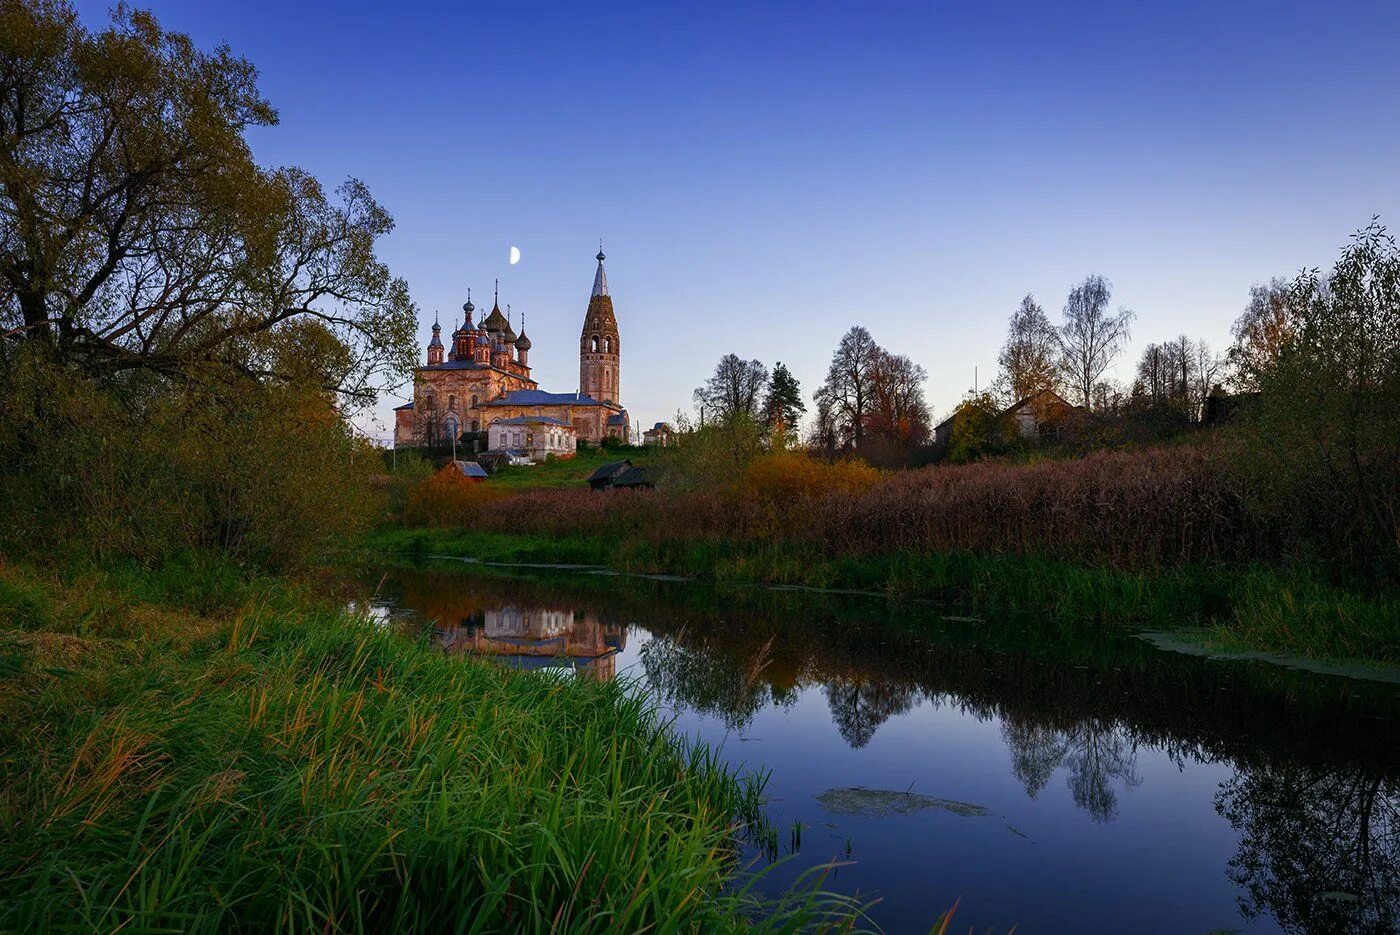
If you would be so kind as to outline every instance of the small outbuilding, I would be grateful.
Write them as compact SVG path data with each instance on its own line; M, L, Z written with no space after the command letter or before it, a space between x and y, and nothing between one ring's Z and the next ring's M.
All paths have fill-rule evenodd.
M632 462L627 459L609 462L596 469L587 479L590 488L596 490L606 489L611 486L614 479L633 467Z
M472 461L455 460L449 462L445 469L455 471L468 480L475 482L481 482L487 479L488 473L479 463Z
M613 489L653 489L655 485L655 469L648 466L632 466L613 478L609 486Z

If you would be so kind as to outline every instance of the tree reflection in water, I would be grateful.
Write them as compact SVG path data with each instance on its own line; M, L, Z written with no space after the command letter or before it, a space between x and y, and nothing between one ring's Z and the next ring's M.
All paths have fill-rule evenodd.
M842 737L853 748L860 749L868 744L879 726L892 717L905 713L912 709L917 699L916 689L858 677L837 679L826 682L824 689L835 726Z
M633 583L624 589L600 580L546 581L416 572L397 582L400 603L430 620L469 622L491 609L510 606L589 607L572 615L625 633L624 621L635 621L648 631L639 651L643 675L660 700L744 730L767 705L793 706L804 690L821 689L836 731L854 749L867 747L883 724L922 703L955 706L967 717L998 724L1014 775L1033 799L1063 770L1073 802L1097 823L1117 818L1124 793L1139 785L1138 755L1164 756L1184 769L1187 763L1223 763L1235 772L1216 794L1216 808L1240 836L1237 853L1223 872L1240 888L1239 905L1247 917L1272 917L1289 932L1392 932L1400 922L1400 821L1400 750L1377 740L1393 734L1396 693L1362 683L1310 678L1275 667L1224 666L1208 660L1163 654L1144 643L1100 630L1031 625L971 628L877 602L773 593L724 594L697 587Z
M720 719L730 730L741 730L748 726L757 713L770 704L787 707L796 702L796 692L770 683L761 677L767 662L768 642L745 660L692 649L686 645L683 631L674 638L656 636L641 647L639 654L648 682L660 699L674 707L687 708L703 715Z
M1272 917L1286 930L1300 932L1393 932L1397 928L1400 899L1400 783L1365 770L1270 766L1238 773L1221 787L1216 799L1217 810L1241 835L1239 849L1229 866L1229 877L1245 892L1238 902L1247 918Z
M1012 770L1033 800L1043 790L1057 769L1064 767L1068 770L1067 782L1075 803L1097 821L1109 821L1117 816L1118 800L1114 784L1120 781L1125 789L1136 788L1142 782L1136 771L1137 744L1121 726L1095 718L1086 719L1064 730L1013 718L1003 719L1001 734L1011 754Z

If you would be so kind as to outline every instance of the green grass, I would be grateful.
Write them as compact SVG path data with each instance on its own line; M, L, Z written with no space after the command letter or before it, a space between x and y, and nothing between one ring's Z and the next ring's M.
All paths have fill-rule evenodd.
M846 904L808 889L778 904L763 903L739 884L736 830L758 820L762 778L730 772L707 748L683 746L647 702L612 683L552 680L447 656L346 612L311 602L285 581L245 581L227 564L193 562L177 572L83 569L66 575L0 566L0 931L98 930L539 931L696 931L795 927L851 914ZM190 590L219 594L220 610L190 611Z
M1178 567L1146 572L1129 572L1032 556L957 553L941 554L898 553L865 557L828 557L819 550L783 543L676 539L665 543L475 533L461 530L394 530L378 532L367 543L369 550L417 556L434 555L466 556L488 561L599 564L630 572L682 574L725 585L787 585L874 591L900 598L928 599L966 607L1037 615L1060 622L1135 625L1163 629L1206 628L1211 645L1221 648L1249 648L1319 658L1400 662L1400 595L1333 584L1311 568L1260 564Z
M580 451L574 458L541 462L533 465L504 467L487 480L486 484L504 489L518 489L544 487L578 487L583 485L590 474L600 466L608 462L627 459L636 464L647 463L649 451L643 447L624 446L626 447L592 448Z

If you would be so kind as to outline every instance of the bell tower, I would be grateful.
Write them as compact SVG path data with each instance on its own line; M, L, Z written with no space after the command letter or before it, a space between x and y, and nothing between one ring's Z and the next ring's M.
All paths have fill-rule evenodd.
M598 264L581 334L580 349L580 373L579 388L582 393L604 402L620 404L620 343L617 323L603 265L605 257L601 249L596 257Z

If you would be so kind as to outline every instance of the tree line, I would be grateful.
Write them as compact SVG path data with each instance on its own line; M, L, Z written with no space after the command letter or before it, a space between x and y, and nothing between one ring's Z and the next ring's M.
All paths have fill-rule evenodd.
M842 337L833 353L825 380L814 394L814 422L804 439L806 444L825 453L858 452L868 457L907 452L928 440L931 414L922 390L927 371L907 357L881 347L866 328L856 325ZM707 381L693 392L702 425L753 425L771 447L786 447L804 441L799 425L807 409L798 380L782 362L776 363L771 373L760 360L744 360L733 353L723 356Z

